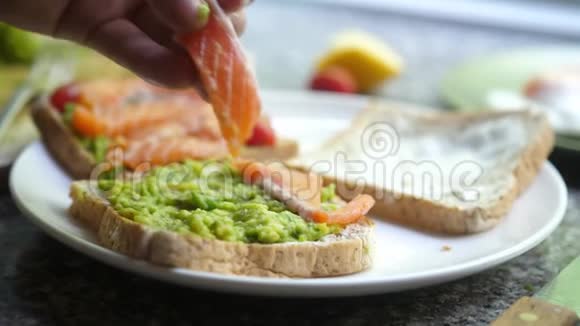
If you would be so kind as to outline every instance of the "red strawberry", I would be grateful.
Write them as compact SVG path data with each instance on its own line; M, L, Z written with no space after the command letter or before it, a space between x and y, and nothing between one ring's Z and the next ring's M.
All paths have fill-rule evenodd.
M276 142L276 137L274 131L265 120L261 120L255 125L252 136L247 140L246 144L249 146L274 146Z
M356 81L352 75L348 70L341 67L333 66L335 67L330 67L317 73L311 81L310 88L314 90L327 91L345 93L355 93L357 89Z

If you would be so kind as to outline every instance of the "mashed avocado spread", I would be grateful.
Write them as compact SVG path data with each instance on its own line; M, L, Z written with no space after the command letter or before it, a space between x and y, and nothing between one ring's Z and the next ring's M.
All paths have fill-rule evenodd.
M287 210L284 204L271 198L256 186L243 183L240 175L228 162L205 161L188 161L184 163L155 168L137 181L99 180L99 186L115 210L124 217L154 228L189 234L194 234L204 238L249 243L278 243L300 241L316 241L326 235L341 232L341 226L309 222ZM322 194L323 208L330 210L335 209L336 205L330 202L335 198L335 187L331 186L324 189Z
M78 137L78 139L81 144L94 158L97 163L101 163L101 162L105 161L106 156L110 142L108 138L104 136L99 136L92 138L88 138Z

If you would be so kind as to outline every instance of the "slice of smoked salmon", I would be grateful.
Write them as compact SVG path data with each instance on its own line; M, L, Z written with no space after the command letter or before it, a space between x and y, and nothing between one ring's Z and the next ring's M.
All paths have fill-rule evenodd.
M122 102L133 94L140 93L148 91L150 87L144 81L134 78L121 80L115 80L105 79L86 81L75 84L78 88L83 103L91 107L116 107L122 104Z
M306 202L313 207L320 207L321 201L321 191L323 183L322 178L317 175L287 168L284 164L276 162L266 164L242 159L237 159L233 164L235 168L242 172L242 176L246 183L259 183L263 182L263 178L271 178L277 184L290 191L292 195L301 201Z
M185 159L217 159L226 157L228 153L227 147L223 141L217 141L197 138L197 137L172 137L168 138L150 138L140 141L133 141L128 144L123 154L123 162L125 166L134 169L143 164L148 163L155 166L183 161Z
M143 136L146 132L155 133L155 127L169 123L176 123L181 125L190 135L194 134L204 138L219 139L221 135L217 121L209 105L204 102L196 102L177 97L170 97L151 101L123 106L107 107L99 107L86 108L79 104L73 113L72 127L81 135L92 137L99 135L111 137L126 136L133 139L132 135L139 135ZM82 119L74 119L79 114L83 114Z
M261 105L256 81L253 73L249 67L243 50L230 21L224 13L216 0L208 0L211 12L209 16L207 25L202 29L180 37L181 42L187 49L200 74L203 85L219 121L222 134L228 144L229 149L232 155L237 156L242 145L251 137L253 129L260 115Z
M107 155L108 160L123 163L127 168L135 169L143 163L154 165L161 165L190 159L223 158L229 155L228 148L222 136L218 121L209 103L205 102L194 90L180 91L167 90L150 85L138 80L95 82L80 83L82 100L76 104L72 116L71 124L76 133L86 137L105 136L111 140ZM119 149L122 156L118 158Z
M160 123L160 124L137 129L125 134L124 137L127 141L140 140L144 140L150 138L160 138L187 137L189 132L186 126L178 122L170 121Z
M364 194L358 196L348 203L335 211L330 212L324 211L321 207L321 197L322 181L320 177L316 175L299 171L289 169L285 167L266 165L262 163L239 160L233 166L241 172L244 182L261 186L265 192L274 198L281 201L286 205L288 209L298 214L305 219L320 223L324 223L345 225L356 222L367 214L374 205L375 201L371 196Z
M139 98L146 100L156 97L177 97L175 96L185 97L192 101L201 102L205 102L196 90L192 89L180 90L168 89L153 85L137 78L129 78L120 80L110 79L102 79L79 82L74 84L79 91L82 102L98 109L107 109L121 106L127 102L131 102Z
M310 218L317 223L344 224L352 223L365 216L375 204L375 199L369 195L365 194L361 194L356 197L345 205L337 210L331 212L327 212L321 209L310 211Z
M105 123L98 118L92 111L87 108L83 106L79 106L73 111L72 118L72 124L77 131L82 131L82 135L89 137L96 137L104 134L107 127Z
M192 123L199 124L203 123L211 112L210 108L204 107L197 107L171 100L161 100L156 102L142 103L134 105L129 105L120 109L114 109L101 112L101 116L106 126L106 136L113 136L126 135L138 130L157 126L167 122L175 121L191 125Z
M231 151L222 135L223 128L210 104L204 101L195 90L168 90L150 85L137 79L121 81L104 80L79 83L82 101L78 101L72 116L72 127L79 135L87 137L105 136L111 140L107 158L121 150L122 158L114 161L121 162L130 169L135 169L145 162L154 165L163 165L188 159L202 159L223 158L229 155ZM313 200L310 204L319 205L318 189L311 190L306 187L300 197L304 199ZM239 115L243 109L233 111L226 116L238 121L249 117L253 120L258 120L259 104L258 109L248 116ZM233 101L224 107L233 109L240 107L240 103ZM245 69L243 65L237 65L231 69ZM234 126L230 135L241 130ZM286 175L281 179L290 179ZM301 184L307 184L305 178ZM296 181L301 178L291 178ZM240 81L235 77L234 82ZM246 130L245 135L251 133Z

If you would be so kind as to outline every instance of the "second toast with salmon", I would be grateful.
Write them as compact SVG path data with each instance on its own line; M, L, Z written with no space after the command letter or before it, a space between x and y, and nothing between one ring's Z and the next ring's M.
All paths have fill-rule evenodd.
M220 158L228 155L227 147L223 141L217 123L210 106L195 93L188 91L169 91L153 87L141 81L131 80L113 82L105 80L88 82L77 86L77 90L69 91L68 99L55 98L58 92L39 98L33 105L31 112L44 144L54 159L75 179L88 178L96 165L111 158L113 147L121 150L123 164L130 169L134 169L143 163L161 165L185 159L208 158ZM258 136L271 138L255 138L252 145L247 145L242 148L241 156L257 160L282 160L296 155L298 151L298 144L293 140L273 138L273 130L266 119L262 118L257 128L263 128ZM115 109L122 106L122 110Z

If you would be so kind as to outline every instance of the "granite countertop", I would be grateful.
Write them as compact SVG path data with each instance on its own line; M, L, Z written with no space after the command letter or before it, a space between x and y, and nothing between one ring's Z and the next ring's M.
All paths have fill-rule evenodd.
M570 188L569 204L564 221L554 234L536 248L514 260L474 276L439 286L394 294L342 299L312 299L296 300L234 296L181 288L127 273L104 265L78 253L49 238L22 216L7 193L0 195L0 320L0 325L177 325L202 324L303 325L361 325L374 324L397 325L484 325L494 319L514 301L524 295L531 295L549 281L562 268L580 253L580 192ZM503 48L570 41L543 36L447 24L442 22L421 20L391 14L319 7L306 8L302 5L278 1L258 1L250 12L250 25L244 40L254 54L260 83L268 87L301 89L307 80L312 59L322 50L328 37L342 27L359 26L381 35L403 54L407 62L406 74L383 90L381 95L428 104L438 104L436 84L444 72L459 61Z

